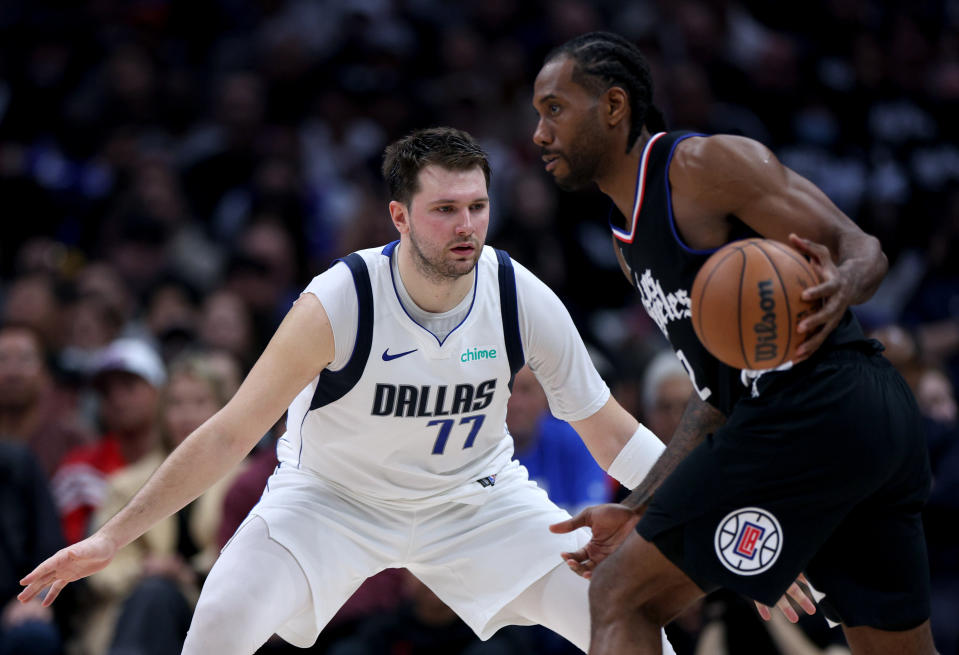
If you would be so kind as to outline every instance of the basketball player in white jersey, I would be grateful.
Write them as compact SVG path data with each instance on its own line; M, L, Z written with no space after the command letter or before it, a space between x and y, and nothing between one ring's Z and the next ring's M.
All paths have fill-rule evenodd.
M502 252L483 246L489 218L489 165L485 154L468 134L441 127L414 133L387 148L383 169L391 191L390 214L401 238L396 243L351 254L314 279L296 302L234 398L181 445L125 508L89 538L59 552L24 578L23 602L49 587L44 603L49 605L66 584L104 568L116 553L161 519L179 510L238 464L288 407L287 431L278 444L279 464L258 504L224 549L203 588L183 650L184 654L253 654L274 632L297 646L308 647L341 605L366 578L388 567L405 567L426 584L484 639L506 624L543 624L585 651L589 645L588 582L570 571L557 554L576 550L588 542L589 533L551 534L548 525L570 518L535 485L512 456L512 442L504 423L512 377L527 362L546 391L553 414L572 423L601 467L629 487L637 485L664 447L615 401L593 366L565 307L544 284Z

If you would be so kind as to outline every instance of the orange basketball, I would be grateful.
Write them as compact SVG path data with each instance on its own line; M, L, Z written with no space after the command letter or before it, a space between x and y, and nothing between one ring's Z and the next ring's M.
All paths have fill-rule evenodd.
M798 323L819 304L801 300L802 290L818 283L818 277L803 255L784 243L768 239L753 238L729 243L710 256L698 272L691 291L691 317L695 333L708 351L725 364L741 369L761 370L774 368L792 360L803 337L798 331Z

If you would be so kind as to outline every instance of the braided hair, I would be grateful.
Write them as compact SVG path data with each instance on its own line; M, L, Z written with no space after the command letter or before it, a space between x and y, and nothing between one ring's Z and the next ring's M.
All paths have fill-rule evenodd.
M578 84L598 95L615 86L621 87L627 92L631 113L631 123L627 141L627 152L633 147L644 125L653 133L667 130L663 114L652 104L653 82L648 63L639 48L629 40L617 34L606 32L592 32L578 36L555 48L546 57L546 63L563 56L568 57L575 62L572 78Z

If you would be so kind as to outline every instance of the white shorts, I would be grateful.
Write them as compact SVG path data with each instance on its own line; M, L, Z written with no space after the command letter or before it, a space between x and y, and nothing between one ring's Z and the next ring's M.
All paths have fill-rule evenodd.
M282 467L269 479L267 490L249 515L261 517L268 526L270 537L286 548L303 568L310 587L312 604L276 630L280 637L302 648L314 643L320 631L365 579L386 568L406 568L430 588L484 640L512 621L496 614L537 580L562 563L560 553L578 549L588 541L590 534L585 528L570 534L552 534L547 527L570 516L549 500L545 492L528 479L526 469L513 460L499 473L484 504L451 503L415 509L386 508L363 502L329 486L311 473Z

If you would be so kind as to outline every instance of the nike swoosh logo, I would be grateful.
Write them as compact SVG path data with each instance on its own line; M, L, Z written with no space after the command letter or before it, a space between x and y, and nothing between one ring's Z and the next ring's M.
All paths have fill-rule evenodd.
M416 352L417 348L412 350L396 354L388 354L388 347L382 355L383 361L390 361L404 356L412 353Z

